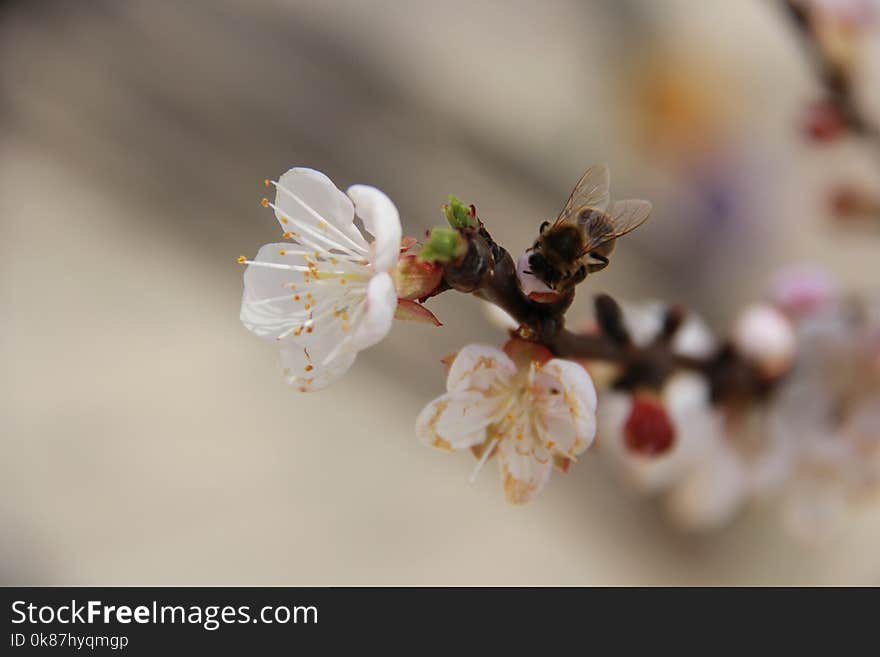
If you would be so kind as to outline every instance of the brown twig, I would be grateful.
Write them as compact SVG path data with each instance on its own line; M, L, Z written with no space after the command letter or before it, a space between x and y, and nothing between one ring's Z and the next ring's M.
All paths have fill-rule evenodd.
M822 85L828 101L834 106L843 123L852 134L865 140L880 159L880 126L869 118L860 107L854 91L851 71L844 65L832 57L822 43L809 10L803 3L796 0L782 0L783 7L797 31L806 50L811 64Z
M463 228L459 231L467 241L468 249L464 256L445 266L443 282L437 292L451 289L470 294L501 307L521 326L514 332L517 337L546 345L555 356L573 359L610 362L618 366L619 374L614 386L625 389L650 387L658 390L675 371L685 370L699 372L708 378L714 401L720 403L728 400L760 397L769 390L768 382L729 345L724 345L714 354L706 358L688 357L675 353L671 342L686 317L684 310L674 305L668 309L660 332L653 342L646 346L639 346L632 341L619 305L608 294L595 297L595 310L599 331L595 333L575 333L565 328L565 314L574 299L573 287L554 302L543 303L532 300L522 291L513 259L505 248L498 245L480 221L478 227Z

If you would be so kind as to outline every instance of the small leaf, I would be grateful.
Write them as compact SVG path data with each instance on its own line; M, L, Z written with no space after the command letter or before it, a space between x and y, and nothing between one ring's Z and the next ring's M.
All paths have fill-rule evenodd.
M442 324L432 312L420 304L414 301L403 299L398 299L398 303L395 314L395 319L431 324L435 326L442 326Z
M449 195L448 199L448 203L442 206L443 213L449 225L455 228L475 227L479 224L476 219L474 206L467 206L463 202L453 195Z
M449 262L463 255L467 249L467 243L457 230L440 227L434 227L418 255L419 259L426 262Z
M396 290L399 298L409 300L417 300L425 297L435 290L442 280L443 274L442 267L432 262L420 261L416 255L406 255L401 257L393 273Z

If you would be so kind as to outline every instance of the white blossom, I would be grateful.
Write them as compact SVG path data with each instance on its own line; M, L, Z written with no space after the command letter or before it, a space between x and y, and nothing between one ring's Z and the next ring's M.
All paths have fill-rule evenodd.
M798 336L802 346L797 365L786 379L773 401L773 422L771 429L776 441L786 441L795 444L797 461L784 496L787 526L799 537L809 540L819 540L833 534L841 527L846 516L862 501L876 496L880 489L880 343L878 331L880 320L874 311L880 306L867 303L857 310L844 306L832 307L803 319L798 326Z
M791 318L796 320L827 309L836 299L838 295L833 279L825 270L814 266L802 265L788 267L777 272L771 281L770 294L773 304Z
M590 377L580 365L563 359L523 358L516 351L523 343L511 340L513 358L503 351L492 346L470 345L458 352L448 372L447 392L427 405L417 420L417 435L425 444L448 451L471 448L480 459L477 470L492 456L496 455L507 500L515 504L527 503L546 485L554 465L564 468L590 445L595 433L596 393Z
M614 463L629 483L639 492L663 496L663 503L672 519L680 528L697 531L716 529L730 521L740 509L754 497L778 484L795 463L786 443L768 437L766 412L761 408L734 412L711 404L709 384L704 375L684 371L672 375L658 391L608 389L602 392L598 412L598 444L602 453ZM622 305L626 327L637 346L648 346L662 330L666 306L657 302ZM705 358L715 350L716 342L710 331L698 317L690 314L673 337L671 345L674 354ZM657 453L641 453L630 446L635 442L627 431L667 431L671 428L673 438L671 447ZM664 414L668 426L652 426L651 422L661 424L658 419L635 424L635 414L645 412L646 405L657 406L653 413Z
M305 168L291 168L275 182L266 181L276 188L275 203L263 200L264 206L273 208L288 242L265 244L253 260L239 259L249 265L245 271L241 319L246 328L263 338L280 344L283 370L287 381L302 391L318 390L329 385L349 369L359 352L381 341L391 328L397 302L394 283L390 272L398 261L401 238L401 227L397 209L386 195L374 187L355 184L343 194L324 173ZM356 214L373 240L368 240L354 222Z
M735 323L732 338L735 345L742 354L756 362L767 375L774 376L783 373L793 361L798 343L792 323L778 310L769 304L759 303L750 305L742 311Z

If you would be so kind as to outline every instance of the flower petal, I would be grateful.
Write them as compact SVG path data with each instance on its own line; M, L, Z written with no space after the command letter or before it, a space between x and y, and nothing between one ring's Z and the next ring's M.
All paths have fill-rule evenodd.
M326 175L313 169L296 167L290 169L281 176L277 184L276 203L276 215L285 231L290 230L290 220L303 223L314 228L321 228L321 220L325 220L354 242L364 252L367 248L366 241L354 223L354 207L350 198L343 193Z
M427 445L450 451L456 449L467 448L481 443L485 440L487 427L495 420L501 408L501 401L477 391L464 391L445 394L429 403L421 412L416 423L416 432L419 439Z
M505 387L518 370L512 360L501 350L491 346L476 344L466 346L459 351L450 368L447 380L447 390L451 392L469 389L485 391L499 387Z
M549 396L551 401L542 407L547 416L551 437L563 452L576 455L584 451L593 441L596 431L597 394L591 378L585 369L579 364L561 359L552 359L542 367L542 372L559 382L561 394ZM573 432L563 431L559 424L560 420L573 427Z
M371 255L370 259L376 271L388 271L395 265L400 254L402 231L398 210L389 197L379 189L366 185L354 185L348 188L347 193L354 203L356 213L362 220L366 229L373 235L374 239L370 246Z
M240 318L245 327L259 336L273 341L286 333L291 325L292 320L301 316L305 319L303 299L297 299L290 285L303 285L303 273L292 269L282 268L299 264L292 255L287 255L288 250L296 246L288 243L273 243L262 246L254 259L254 263L247 266L244 275L244 290Z
M387 335L391 328L397 306L397 298L391 276L386 271L372 277L368 285L363 316L357 324L352 335L352 344L355 349L362 350L374 345L380 341Z
M328 362L324 363L316 358L319 352L297 345L285 345L281 350L281 358L283 373L288 384L296 387L300 392L308 392L322 389L333 383L349 370L356 358L357 352L353 349L338 350Z
M498 460L504 491L508 502L512 504L524 504L532 500L544 487L549 480L553 467L553 459L549 458L543 462L536 459L531 453L521 454L516 450L516 441L507 439L500 442L498 449Z
M736 347L746 356L754 360L770 374L777 374L785 370L791 362L797 349L797 338L791 323L779 310L768 304L758 304L750 306L742 311L734 326L733 341Z

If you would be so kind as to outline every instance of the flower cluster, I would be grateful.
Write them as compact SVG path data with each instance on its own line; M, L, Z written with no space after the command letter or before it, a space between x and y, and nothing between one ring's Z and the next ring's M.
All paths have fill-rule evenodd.
M730 347L748 357L759 379L774 382L752 399L733 396L714 401L710 379L697 372L677 372L656 389L610 388L600 396L598 447L638 491L662 495L671 517L684 528L699 530L721 527L750 501L773 496L783 499L789 524L796 534L811 538L827 535L853 503L880 492L880 313L877 306L838 300L824 275L797 269L778 280L772 302L746 307L735 323ZM664 307L653 303L623 308L627 325L639 343L649 343L660 329ZM691 356L714 351L712 338L700 321L692 317L680 327L674 346L675 352ZM643 449L644 445L659 445L665 449Z
M398 211L386 195L374 187L356 184L343 193L322 172L296 167L267 184L276 194L261 203L274 211L286 241L264 245L253 259L239 258L246 266L240 319L248 330L280 347L284 376L299 392L327 387L351 367L358 353L385 338L395 318L441 325L423 302L451 289L486 301L509 335L502 348L472 343L446 359L446 392L429 403L417 418L416 434L424 444L444 451L469 450L477 460L472 479L489 460L496 460L505 496L513 505L529 502L545 487L554 469L564 473L595 441L599 452L638 491L661 496L670 516L686 529L708 529L722 526L752 501L772 495L784 500L788 522L801 535L820 535L854 502L880 490L880 304L844 299L827 275L804 267L780 273L766 299L743 308L725 335L717 336L694 314L660 302L621 306L607 295L595 296L595 322L576 332L564 327L577 282L557 251L534 267L537 243L517 261L493 239L473 207L451 197L442 211L448 225L432 229L422 242L403 236ZM610 225L600 206L585 205L568 225L589 231ZM607 170L595 167L590 185L573 193L607 204ZM604 268L614 245L593 237L586 250ZM627 202L642 213L651 206L643 202Z
M458 250L458 233L437 231L419 255L406 253L416 242L410 238L403 239L398 212L389 198L377 188L355 184L343 194L326 175L312 169L292 168L275 181L265 182L276 190L274 203L263 198L262 206L273 209L288 242L265 244L253 259L239 258L246 265L240 321L253 333L280 345L285 380L304 393L329 386L352 366L358 352L380 342L390 330L394 317L439 323L417 300L428 297L441 286L441 268L422 256L429 250L436 261L444 258L444 249ZM571 461L588 447L595 433L596 392L588 374L578 363L553 358L548 348L512 339L503 350L473 344L462 349L451 364L447 384L448 393L428 405L419 418L416 432L427 444L447 450L470 448L482 464L497 454L506 496L513 503L525 503L544 487L554 466L565 472ZM466 228L476 215L454 198L444 209L451 224Z

